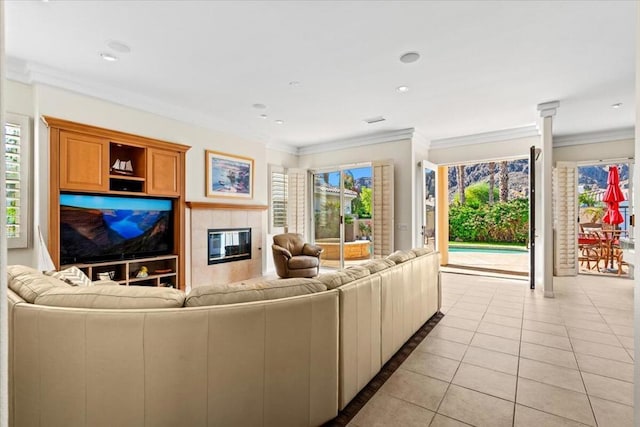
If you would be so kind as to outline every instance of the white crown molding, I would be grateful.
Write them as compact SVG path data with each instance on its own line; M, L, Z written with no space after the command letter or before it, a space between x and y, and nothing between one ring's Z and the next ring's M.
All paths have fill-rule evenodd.
M454 147L478 144L505 141L531 137L536 137L540 135L537 125L533 124L526 126L496 131L481 133L470 135L433 140L430 145L431 149L449 148Z
M555 136L553 138L553 147L561 147L577 145L598 143L615 141L620 140L635 140L635 130L632 126L628 128L624 128L607 130L567 135Z
M555 116L556 112L560 105L560 101L549 101L551 102L542 103L537 105L537 109L539 112L541 117L546 118Z
M421 148L428 152L431 147L431 141L425 136L420 132L418 130L414 130L413 139L414 146L417 147Z
M299 147L297 151L299 155L313 154L344 149L364 146L392 142L407 139L412 139L414 134L414 128L403 129L388 131L335 140Z
M182 107L175 104L165 102L127 90L104 84L74 75L68 72L40 64L28 62L15 58L7 57L7 78L26 84L42 84L97 98L121 105L212 130L237 135L239 134L228 122L193 109ZM241 137L267 144L265 140L248 132L244 132Z
M277 142L271 142L266 145L267 150L268 149L269 149L286 153L296 155L298 155L298 152L299 148L295 146L289 144Z

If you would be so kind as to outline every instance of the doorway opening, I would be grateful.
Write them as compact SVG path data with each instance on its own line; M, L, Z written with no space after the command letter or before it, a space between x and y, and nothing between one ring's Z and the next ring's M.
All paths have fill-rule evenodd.
M529 275L530 260L529 241L529 160L524 158L512 160L498 160L489 162L453 165L448 168L449 236L449 267L496 273L512 274L525 276Z
M578 243L578 273L626 278L633 278L633 269L629 264L634 248L633 231L634 219L632 189L633 163L628 160L622 161L603 161L577 165ZM611 203L614 198L620 199ZM620 215L615 214L616 209Z
M321 267L330 268L342 268L346 266L361 263L372 258L373 252L372 224L373 218L372 201L373 167L369 164L340 167L328 170L318 170L313 172L313 229L314 243L324 249L321 258Z

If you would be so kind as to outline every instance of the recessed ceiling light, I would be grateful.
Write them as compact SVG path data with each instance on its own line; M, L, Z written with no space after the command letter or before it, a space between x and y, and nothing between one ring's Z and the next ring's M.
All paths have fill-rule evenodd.
M118 58L114 55L109 53L103 52L99 55L106 61L113 62L118 60Z
M122 53L128 53L132 50L129 46L122 42L115 40L111 40L107 41L107 46L117 52Z
M275 123L279 125L285 124L284 123L284 121L282 120L275 120Z
M624 104L620 103L614 103L616 104L612 104L611 107L615 109L621 108L620 107Z
M400 61L404 63L412 63L418 61L420 57L419 53L415 52L407 52L400 57Z
M256 103L252 105L254 107L252 108L261 109L266 109L266 105L260 103Z
M300 82L298 81L290 81L289 84L291 86L299 86L300 84Z
M265 114L261 114L259 117L262 119L266 119L268 116Z
M408 92L409 88L408 86L400 86L396 88L397 91L402 93L407 92Z

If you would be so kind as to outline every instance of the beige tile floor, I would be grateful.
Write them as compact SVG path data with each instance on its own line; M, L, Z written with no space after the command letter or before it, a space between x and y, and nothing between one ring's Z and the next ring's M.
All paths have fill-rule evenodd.
M539 291L530 291L526 280L443 273L443 319L348 425L361 427L378 426L578 426L621 427L633 425L633 280L588 276L554 279L556 298L544 298Z

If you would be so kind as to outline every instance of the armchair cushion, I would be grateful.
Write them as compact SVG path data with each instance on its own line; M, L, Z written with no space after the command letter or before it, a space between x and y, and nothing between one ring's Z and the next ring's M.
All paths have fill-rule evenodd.
M319 258L312 256L303 255L299 255L291 258L288 262L288 267L292 269L298 269L311 268L318 267L319 263Z
M302 250L302 254L308 256L319 257L323 250L323 248L322 247L306 243L305 243Z

